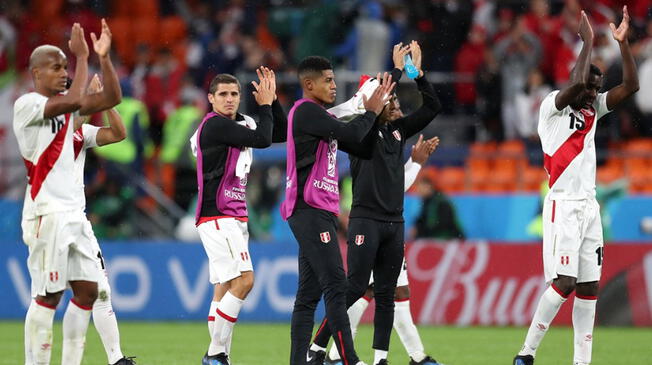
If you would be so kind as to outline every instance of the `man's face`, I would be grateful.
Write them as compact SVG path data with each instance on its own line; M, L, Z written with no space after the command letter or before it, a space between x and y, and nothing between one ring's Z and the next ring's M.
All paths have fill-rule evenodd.
M336 85L334 79L334 74L333 70L323 70L320 76L310 80L310 92L313 97L318 100L325 104L330 104L334 103L336 96Z
M593 103L597 97L598 93L602 86L603 77L594 74L590 74L586 89L579 94L573 103L572 107L577 110L590 107Z
M400 108L400 103L395 93L391 97L387 105L386 104L381 113L380 118L381 122L386 123L390 123L403 116L402 112Z
M238 84L234 83L219 83L214 94L208 94L208 99L211 104L214 111L231 119L234 119L240 104L240 90Z
M53 95L55 95L65 91L68 75L67 69L68 63L64 54L60 52L52 52L44 56L44 60L37 66L33 68L33 72L36 89L42 89Z

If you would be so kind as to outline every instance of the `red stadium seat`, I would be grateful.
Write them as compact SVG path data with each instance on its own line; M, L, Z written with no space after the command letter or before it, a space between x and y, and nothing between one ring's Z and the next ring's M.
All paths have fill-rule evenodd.
M437 185L438 189L444 192L449 194L454 193L460 193L464 191L465 187L465 173L463 168L457 167L447 167L440 169L437 175Z

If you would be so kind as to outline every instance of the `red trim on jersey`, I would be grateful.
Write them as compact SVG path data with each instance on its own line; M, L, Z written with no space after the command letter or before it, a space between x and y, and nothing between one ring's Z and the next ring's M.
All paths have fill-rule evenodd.
M553 200L552 210L552 214L551 221L552 222L554 223L555 219L556 206L556 202L557 201Z
M406 298L402 299L395 299L395 302L405 302L410 300L409 298Z
M343 332L339 331L337 333L338 335L338 339L340 343L341 354L342 360L344 365L349 365L348 360L346 356L345 349L343 342L342 333Z
M85 306L78 303L73 298L69 301L73 304L80 308L80 309L89 311L92 310L92 306Z
M84 144L83 127L79 127L74 133L73 136L73 141L74 157L76 160L78 156L82 149Z
M584 147L584 141L586 136L592 129L595 120L596 112L592 107L589 112L581 111L584 116L585 128L582 130L576 130L555 152L552 156L544 153L544 167L549 175L549 187L552 187L561 174L565 171L568 166L582 151Z
M328 319L326 317L322 322L316 333L315 334L315 340L316 338L321 332L325 326L326 324Z
M580 299L587 300L597 300L598 297L596 296L587 296L581 295L576 293L575 297Z
M228 321L234 323L238 320L237 319L236 317L232 317L224 313L218 309L216 309L216 313L223 318Z
M66 121L63 127L59 130L50 144L43 152L36 164L29 167L27 161L25 162L28 172L29 182L31 186L30 193L32 200L34 200L38 194L44 181L58 159L62 151L68 126L71 118L71 114L65 114Z
M553 284L552 283L551 286L559 295L565 299L569 298L568 297L568 295L566 295L558 288Z
M365 295L366 296L362 296L362 298L368 302L371 302L373 298L374 297L369 297Z
M215 316L208 316L207 320L210 321L215 321Z
M56 310L56 306L48 304L44 302L39 300L35 300L35 302L36 304L52 310Z
M216 221L220 219L231 218L235 219L242 222L248 222L248 217L243 217L223 216L212 216L208 217L200 217L195 226L199 226L200 224L212 221ZM217 226L217 229L219 229L219 226Z

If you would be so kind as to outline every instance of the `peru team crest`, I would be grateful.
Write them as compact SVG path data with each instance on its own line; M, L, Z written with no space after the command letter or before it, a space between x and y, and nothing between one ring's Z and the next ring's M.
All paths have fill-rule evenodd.
M396 140L401 141L401 135L399 131L400 130L394 130L392 133Z
M326 232L324 232L320 233L320 236L321 242L326 243L330 242L331 239L330 234L327 230Z
M363 244L365 239L365 236L363 235L356 235L354 240L355 244L359 246Z

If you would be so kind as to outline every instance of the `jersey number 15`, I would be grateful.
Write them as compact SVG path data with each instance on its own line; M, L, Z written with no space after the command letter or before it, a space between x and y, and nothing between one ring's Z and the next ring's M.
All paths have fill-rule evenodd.
M585 121L578 118L573 114L570 114L570 123L569 128L572 129L583 130L585 127Z

